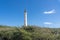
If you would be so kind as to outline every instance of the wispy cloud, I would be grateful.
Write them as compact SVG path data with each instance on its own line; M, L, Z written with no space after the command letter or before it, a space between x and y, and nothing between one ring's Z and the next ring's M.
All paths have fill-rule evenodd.
M44 14L51 14L55 13L55 9L53 9L49 11L44 11Z
M54 23L48 22L44 22L44 24L48 24L49 25Z

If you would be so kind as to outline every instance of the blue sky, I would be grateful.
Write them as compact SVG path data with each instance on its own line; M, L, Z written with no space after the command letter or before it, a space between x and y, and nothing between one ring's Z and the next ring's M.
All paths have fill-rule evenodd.
M28 25L32 25L43 26L48 27L46 26L53 28L60 28L60 0L0 0L0 25L4 25L13 26L19 26L24 25L24 9L26 8L28 15Z

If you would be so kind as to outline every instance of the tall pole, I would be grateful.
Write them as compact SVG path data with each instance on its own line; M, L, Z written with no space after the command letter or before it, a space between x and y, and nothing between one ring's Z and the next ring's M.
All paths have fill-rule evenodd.
M25 8L24 13L24 26L27 26L27 12Z

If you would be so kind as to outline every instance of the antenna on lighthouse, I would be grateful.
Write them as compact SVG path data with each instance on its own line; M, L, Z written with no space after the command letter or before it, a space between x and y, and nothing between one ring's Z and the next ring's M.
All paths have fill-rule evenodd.
M24 26L27 26L27 12L25 8L24 13Z

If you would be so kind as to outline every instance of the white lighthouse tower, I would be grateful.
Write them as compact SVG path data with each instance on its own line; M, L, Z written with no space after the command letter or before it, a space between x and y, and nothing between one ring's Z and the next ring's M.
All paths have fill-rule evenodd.
M26 28L27 24L27 12L25 8L24 13L24 25Z

